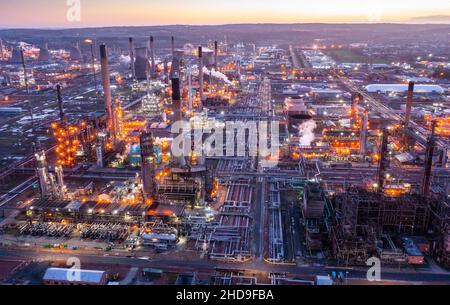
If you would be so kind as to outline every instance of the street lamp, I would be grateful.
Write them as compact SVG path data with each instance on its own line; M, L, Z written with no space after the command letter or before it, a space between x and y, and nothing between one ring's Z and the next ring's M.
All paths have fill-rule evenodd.
M97 95L97 86L96 75L95 64L95 60L93 48L93 44L94 44L92 39L85 39L84 42L89 45L90 45L91 53L92 65L94 81L95 91Z

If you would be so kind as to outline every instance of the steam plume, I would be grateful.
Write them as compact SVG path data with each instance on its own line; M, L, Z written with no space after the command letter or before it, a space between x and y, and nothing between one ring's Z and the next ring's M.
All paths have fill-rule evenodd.
M305 122L304 122L298 126L298 130L300 139L299 140L299 144L302 146L311 146L311 144L315 137L313 132L316 127L316 122L313 120L309 120Z

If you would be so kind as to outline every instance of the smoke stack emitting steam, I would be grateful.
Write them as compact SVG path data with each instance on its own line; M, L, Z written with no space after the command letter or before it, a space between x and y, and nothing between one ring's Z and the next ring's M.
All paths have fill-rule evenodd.
M215 78L223 80L226 84L231 84L231 80L230 82L226 75L218 71L213 68L214 69L209 70L205 67L203 67L203 73L209 74L211 76Z

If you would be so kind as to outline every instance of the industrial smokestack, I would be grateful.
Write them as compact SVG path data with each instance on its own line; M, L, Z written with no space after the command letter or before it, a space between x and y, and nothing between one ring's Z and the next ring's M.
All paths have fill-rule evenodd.
M174 120L177 121L181 121L182 119L181 99L180 92L180 88L179 79L179 77L172 78L172 104L174 115Z
M217 72L218 65L217 64L218 48L218 42L216 41L214 41L214 68Z
M408 85L408 89L406 102L405 117L405 126L408 126L411 116L412 107L414 88L414 82L410 81Z
M172 58L174 58L175 54L175 49L174 36L171 36L171 48Z
M192 109L192 72L190 66L187 70L188 86L188 110L191 111Z
M28 79L26 68L24 57L23 49L21 47L20 49L20 53L21 63L23 68L24 74L24 79L26 90L27 95L29 94Z
M137 80L147 80L148 78L149 71L148 56L148 51L147 47L142 47L138 48L135 48L135 60L134 67L135 75Z
M130 64L132 76L133 79L135 79L135 75L134 58L134 51L133 38L131 37L129 37L129 46Z
M165 83L168 84L169 82L169 77L168 64L168 60L166 57L164 60L164 69Z
M428 196L429 194L431 178L431 171L433 162L433 158L435 142L435 133L436 121L432 121L432 129L431 134L427 142L426 152L425 159L425 167L424 174L422 182L422 190L421 194L424 196Z
M140 137L141 163L141 173L143 184L143 189L144 197L146 201L150 199L152 195L156 193L155 174L155 163L156 158L154 150L154 140L153 136L151 132L144 131Z
M363 115L361 127L360 132L360 152L361 156L365 156L367 152L367 146L368 120L368 111L366 110L364 110Z
M199 66L198 64L199 76L199 86L200 98L202 102L205 100L203 82L203 61L202 48L200 45L198 48Z
M388 149L387 147L388 143L388 131L384 128L381 142L380 153L380 160L377 174L378 186L378 191L381 192L383 191L385 176L385 172L388 165L388 161L387 157Z
M359 93L356 93L352 94L352 99L351 118L351 127L355 127L357 124L357 120L359 112L358 107L360 101L362 97L361 96Z
M20 55L23 71L24 75L24 79L26 90L26 94L29 95L28 77L27 74L24 56L23 50L24 49L20 48ZM31 102L31 100L29 100L28 103L29 111L31 122L32 131L34 132L34 123L33 110Z
M105 109L107 117L108 127L111 130L115 131L114 124L114 116L112 106L110 80L109 68L107 54L107 47L103 43L100 47L100 55L101 67L102 81L105 100ZM114 137L115 139L115 132Z
M57 95L58 105L60 117L61 122L64 123L66 120L63 109L63 103L61 95L61 86L58 84L56 87L57 91Z
M153 36L150 36L149 45L151 60L151 72L150 74L152 78L155 77L156 71L155 66L154 49L154 40Z
M180 86L179 79L178 77L174 77L171 79L172 83L172 109L174 113L174 121L181 121L182 119L181 97L180 92ZM174 161L177 165L181 166L185 166L186 162L185 157L183 154L180 156L175 157ZM179 136L181 134L178 132L176 132L172 135L175 137Z
M4 48L2 39L0 37L0 55L2 60L4 60Z

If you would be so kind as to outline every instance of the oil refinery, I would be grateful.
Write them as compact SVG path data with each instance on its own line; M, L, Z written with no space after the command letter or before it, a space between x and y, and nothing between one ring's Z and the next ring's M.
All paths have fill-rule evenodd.
M218 285L243 284L360 284L365 282L367 261L376 257L386 269L385 283L449 283L450 255L450 73L448 49L428 41L394 42L367 41L362 35L344 39L333 34L325 39L321 30L264 38L244 26L242 32L192 29L192 35L179 26L117 29L117 35L104 29L79 30L86 38L61 29L63 38L22 36L13 38L8 30L1 31L0 83L1 190L0 199L0 248L6 257L20 257L24 271L1 274L1 281L20 283L28 272L54 255L53 264L37 283L61 284L59 262L69 255L98 257L86 267L85 283L156 284L192 283ZM398 59L389 60L395 48ZM270 25L260 25L269 33Z

